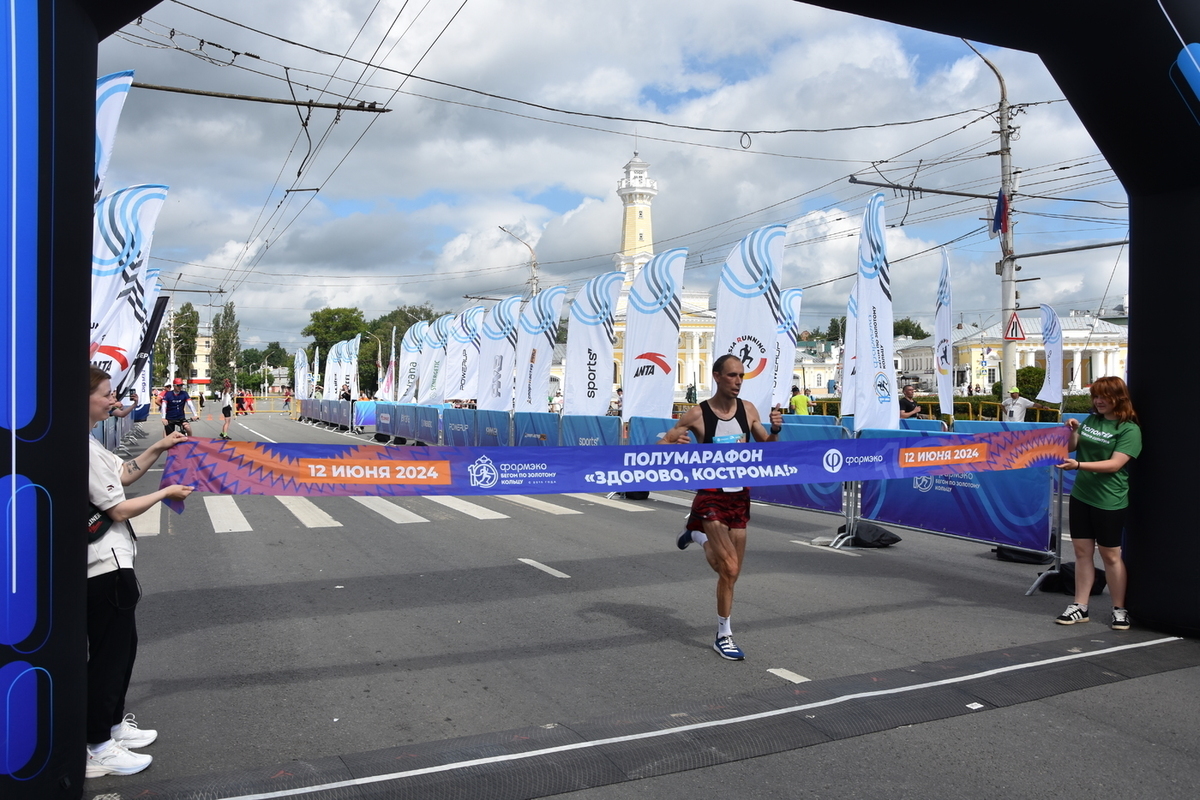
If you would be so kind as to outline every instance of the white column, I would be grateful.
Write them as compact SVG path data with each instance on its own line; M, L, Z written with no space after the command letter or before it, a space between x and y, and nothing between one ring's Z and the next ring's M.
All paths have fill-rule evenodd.
M1072 364L1070 385L1072 389L1079 389L1081 386L1081 362L1082 348L1071 348L1072 360Z

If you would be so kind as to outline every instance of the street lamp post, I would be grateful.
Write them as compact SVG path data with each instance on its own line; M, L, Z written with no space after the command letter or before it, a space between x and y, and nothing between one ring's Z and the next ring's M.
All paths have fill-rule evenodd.
M531 275L530 281L531 287L531 293L534 297L539 293L538 272L538 264L534 248L522 239L511 232L502 226L497 226L503 231L527 247L531 254L531 259L530 263Z

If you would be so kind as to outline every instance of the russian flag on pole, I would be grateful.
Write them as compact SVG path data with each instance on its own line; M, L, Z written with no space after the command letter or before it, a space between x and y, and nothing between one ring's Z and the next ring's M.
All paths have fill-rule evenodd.
M995 238L999 233L1007 233L1009 229L1008 200L1002 189L997 196L996 206L990 231L991 238Z

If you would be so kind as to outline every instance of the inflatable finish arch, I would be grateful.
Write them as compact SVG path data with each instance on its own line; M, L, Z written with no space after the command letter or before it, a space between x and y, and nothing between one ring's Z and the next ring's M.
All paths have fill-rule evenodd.
M5 315L0 326L0 445L4 446L5 551L0 613L0 684L5 718L0 721L0 790L5 798L78 798L83 792L84 587L83 532L87 450L85 437L89 300L85 286L90 256L96 58L98 42L156 4L156 0L5 0L0 27L0 70L4 75L0 131L6 158L0 160L6 255L0 289ZM1131 292L1135 298L1130 379L1144 423L1146 449L1136 468L1132 540L1128 552L1131 576L1130 607L1138 624L1195 635L1200 632L1200 585L1193 577L1200 555L1200 541L1179 505L1192 486L1167 432L1173 415L1199 395L1196 375L1182 374L1168 387L1159 377L1171 369L1163 343L1188 341L1194 330L1191 297L1167 283L1183 274L1189 249L1181 238L1200 215L1200 74L1189 54L1200 50L1200 7L1185 0L1131 3L1126 0L1012 0L1002 9L985 2L829 0L813 4L1040 54L1130 195Z
M1004 4L935 0L802 0L810 4L1038 54L1124 186L1130 203L1130 387L1143 427L1144 451L1133 467L1133 494L1126 555L1130 576L1128 604L1135 624L1192 636L1200 635L1200 538L1196 519L1187 499L1195 487L1190 472L1190 434L1184 420L1200 393L1197 375L1179 367L1178 347L1195 343L1195 293L1185 290L1197 265L1188 240L1200 218L1200 4L1190 0L1014 0Z

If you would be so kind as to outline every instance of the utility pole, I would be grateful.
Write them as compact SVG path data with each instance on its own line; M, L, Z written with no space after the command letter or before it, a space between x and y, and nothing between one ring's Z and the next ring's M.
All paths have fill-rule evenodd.
M998 112L1001 170L1001 190L1005 207L996 209L1001 221L1000 236L1002 259L996 263L996 270L1001 279L1001 328L1005 333L1009 321L1017 311L1015 272L1020 269L1013 257L1013 227L1011 223L1011 205L1013 197L1013 176L1010 145L1012 130L1010 122L1010 109L1004 79L997 67L964 39L966 43L994 73L1000 85L1000 98ZM1016 385L1016 341L1005 338L1002 342L1001 393Z
M531 287L531 295L535 296L539 293L538 272L538 265L534 248L522 239L511 232L502 226L497 226L503 231L527 247L531 254L531 263L530 261L531 275L530 281Z
M175 350L174 327L173 298L169 303L168 310L168 328L169 356L168 373L166 381L168 386L173 386L173 381L177 367L176 362Z

